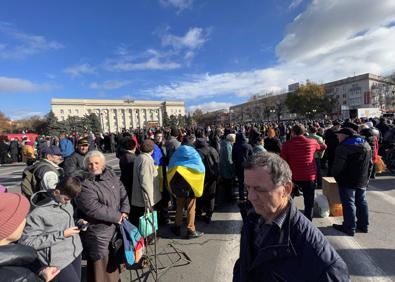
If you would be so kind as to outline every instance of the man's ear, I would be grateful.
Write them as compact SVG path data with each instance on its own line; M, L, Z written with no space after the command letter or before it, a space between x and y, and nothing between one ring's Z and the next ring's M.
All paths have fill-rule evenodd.
M285 191L285 193L287 197L291 194L293 188L293 184L291 181L289 182L288 183L284 185Z
M61 190L55 189L54 188L53 195L55 196L59 196L61 194L60 191Z

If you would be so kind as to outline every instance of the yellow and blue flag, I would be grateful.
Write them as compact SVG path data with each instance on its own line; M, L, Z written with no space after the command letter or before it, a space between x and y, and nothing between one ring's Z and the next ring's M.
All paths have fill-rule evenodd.
M154 164L158 172L158 177L160 192L163 192L163 165L164 159L163 154L161 150L157 144L154 144L154 150L152 154L152 157L154 161Z
M199 154L193 147L185 145L181 145L173 154L169 162L167 176L168 183L170 188L170 183L176 172L180 174L191 187L196 197L201 197L203 193L205 172L205 167Z

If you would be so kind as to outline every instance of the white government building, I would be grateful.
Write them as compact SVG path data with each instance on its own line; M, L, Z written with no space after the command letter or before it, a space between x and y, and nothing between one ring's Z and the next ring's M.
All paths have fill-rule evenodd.
M52 111L59 121L63 121L72 116L82 117L93 113L97 115L101 123L102 128L104 132L119 132L123 129L142 128L149 126L162 126L163 122L162 118L166 111L169 118L172 115L176 116L180 115L185 116L185 106L183 101L163 101L141 100L134 100L130 99L122 100L108 100L86 99L64 99L52 98L51 103Z

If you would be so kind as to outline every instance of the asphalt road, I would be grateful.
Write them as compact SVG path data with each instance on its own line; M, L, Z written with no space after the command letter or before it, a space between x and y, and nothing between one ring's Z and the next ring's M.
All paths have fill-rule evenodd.
M214 215L210 225L197 221L197 229L206 233L203 237L193 240L185 240L183 236L177 237L173 236L168 227L161 227L159 231L160 239L156 245L157 257L156 265L157 265L159 281L231 281L233 265L238 256L239 250L239 234L242 220L234 203L233 205L223 205ZM341 223L342 218L316 218L312 220L327 237L348 265L352 281L395 281L395 177L390 175L382 175L371 181L367 194L369 207L370 225L368 234L358 233L353 237L344 236L331 227L332 223ZM7 187L12 191L18 191L24 165L0 166L0 183ZM122 275L122 281L154 281L155 272L147 270L145 271L125 270ZM118 172L118 159L113 155L106 155L107 163ZM300 196L296 201L297 205L302 209L304 204ZM154 245L149 247L148 252L153 259ZM184 234L187 229L183 229Z

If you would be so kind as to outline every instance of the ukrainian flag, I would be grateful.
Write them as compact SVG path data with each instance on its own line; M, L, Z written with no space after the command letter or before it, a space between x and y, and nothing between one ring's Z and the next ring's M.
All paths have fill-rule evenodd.
M193 147L185 145L181 145L173 154L169 162L167 176L168 183L170 188L170 183L176 172L178 172L188 183L191 187L196 197L201 197L203 193L204 182L205 172L205 168L201 158L199 154Z
M161 150L157 144L154 144L154 150L152 155L153 161L154 159L154 164L158 172L158 177L160 192L163 192L163 160L164 162L163 154Z

